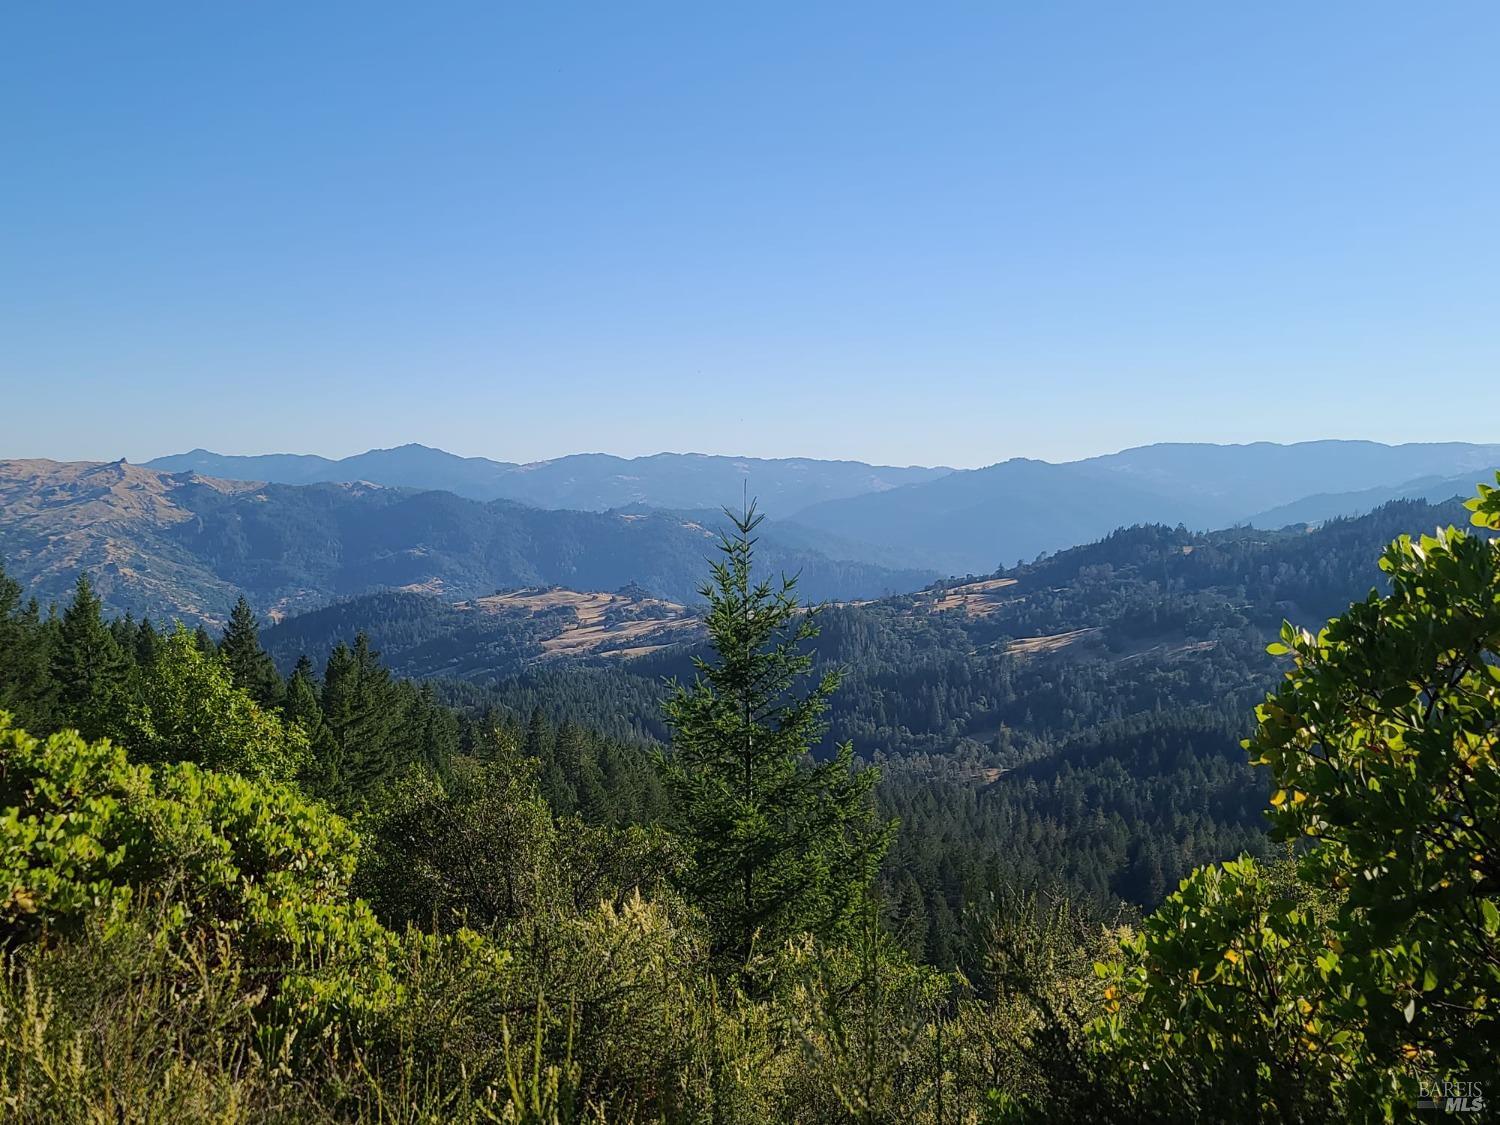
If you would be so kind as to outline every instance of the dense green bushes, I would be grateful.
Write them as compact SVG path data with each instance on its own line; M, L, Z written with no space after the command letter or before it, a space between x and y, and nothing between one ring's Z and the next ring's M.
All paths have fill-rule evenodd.
M257 975L268 996L296 1007L379 1002L380 988L368 988L397 948L365 904L349 896L357 839L345 823L289 786L200 769L189 763L152 767L129 763L124 752L105 741L88 743L70 731L39 740L13 728L7 715L0 715L0 877L6 892L0 907L0 941L9 948L39 942L45 946L92 923L107 936L140 895L158 907L162 941L175 942L207 933L234 941L241 968Z
M1392 1119L1434 1089L1495 1091L1500 1072L1500 1028L1494 1011L1500 980L1500 758L1500 545L1491 538L1450 529L1416 540L1403 535L1381 557L1392 591L1360 601L1316 635L1287 626L1272 653L1295 658L1283 686L1258 709L1259 727L1245 746L1275 779L1269 812L1276 835L1297 847L1295 861L1266 870L1247 860L1195 872L1101 971L1108 982L1108 1012L1094 1024L1107 1051L1123 1062L1129 1087L1142 1097L1177 1096L1206 1118L1248 1112L1278 1120ZM1500 530L1500 490L1485 487L1470 506L1480 527Z
M754 963L756 1000L713 972L703 919L665 890L643 899L639 885L661 886L660 853L640 829L610 830L611 840L566 841L524 777L495 781L504 766L464 762L453 792L433 786L370 818L372 840L398 841L413 808L449 810L448 851L425 852L430 872L514 889L497 909L454 911L453 882L415 876L398 900L386 896L400 862L418 853L396 851L361 874L388 915L438 918L436 931L386 928L350 889L359 857L371 852L340 819L286 785L181 765L133 765L119 748L66 733L37 741L5 722L3 754L6 987L0 998L0 1090L24 1120L112 1113L146 1118L159 1099L193 1116L377 1118L394 1105L397 1118L518 1120L517 1097L546 1119L757 1120L897 1119L911 1097L932 1101L934 1018L952 983L900 956L873 918L849 946L798 940ZM496 825L520 826L510 846L468 853ZM629 888L621 870L640 864Z

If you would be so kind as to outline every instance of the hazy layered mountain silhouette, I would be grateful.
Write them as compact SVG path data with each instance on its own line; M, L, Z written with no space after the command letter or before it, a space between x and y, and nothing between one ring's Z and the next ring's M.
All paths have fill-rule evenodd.
M1078 465L1017 459L983 469L955 473L939 481L812 507L800 513L790 522L852 541L864 541L911 561L952 573L985 573L1041 553L1096 539L1116 527L1141 522L1187 522L1196 526L1213 525L1214 506L1204 501L1138 485L1128 479L1104 482Z
M1127 479L1142 487L1209 500L1220 522L1238 522L1278 505L1317 493L1340 493L1401 484L1419 478L1473 476L1460 491L1470 495L1472 483L1500 460L1500 444L1436 443L1385 444L1367 441L1324 440L1282 445L1264 442L1241 445L1163 444L1140 447L1075 463L1108 479Z
M738 502L747 488L777 520L780 540L819 553L892 567L975 573L1095 538L1122 524L1157 521L1206 529L1244 523L1298 522L1366 511L1387 499L1414 495L1438 500L1462 492L1500 461L1500 444L1424 443L1389 445L1366 441L1327 440L1288 444L1166 443L1061 464L1018 458L975 470L882 467L851 461L778 460L667 453L630 459L587 453L528 465L461 457L417 444L369 452L340 460L298 455L225 456L198 450L149 463L166 471L189 470L224 479L260 479L284 483L364 480L388 486L446 490L471 499L507 499L551 509L699 512Z
M669 453L627 459L604 454L579 454L526 465L457 455L416 443L390 449L374 450L337 460L308 455L229 456L198 449L149 461L146 466L168 472L191 471L221 479L244 479L293 484L367 481L388 486L446 490L473 500L508 499L542 508L600 511L635 505L672 509L715 508L740 501L746 489L772 514L785 515L815 503L932 480L951 472L943 468L877 466L853 461L830 461L807 458L773 459Z
M1500 463L1500 445L1449 443L1390 445L1360 441L1320 441L1285 445L1258 443L1248 445L1162 444L1061 464L1018 459L880 493L818 504L795 514L795 524L875 546L906 562L961 573L975 573L1096 538L1121 525L1156 521L1204 529L1244 523L1312 495L1354 493L1311 506L1319 519L1369 510L1384 500L1408 494L1443 499L1458 492L1467 495L1492 464ZM1399 486L1423 477L1464 483L1452 491L1401 492Z
M1393 487L1379 487L1348 492L1316 494L1260 513L1248 521L1255 527L1272 528L1298 523L1320 523L1337 517L1364 514L1394 500L1421 500L1438 503L1456 496L1466 499L1473 495L1476 482L1493 483L1499 465L1450 477L1424 477Z
M445 492L468 501L511 501L557 512L606 513L708 527L723 503L734 505L748 490L775 519L765 530L768 543L791 558L807 557L814 596L852 596L872 588L901 589L931 573L979 573L1097 538L1122 524L1163 523L1206 529L1244 523L1272 526L1364 512L1392 498L1464 495L1500 461L1500 444L1422 443L1400 445L1334 440L1281 445L1157 444L1061 464L1018 458L975 470L891 468L856 462L666 454L629 459L588 453L527 465L458 456L417 444L372 451L338 461L310 455L224 456L201 450L153 461L150 467L223 481L254 480L301 487L365 482L390 488ZM572 581L565 571L498 567L506 581ZM547 521L511 513L509 530L491 543L500 558L508 554L521 527ZM560 514L528 549L540 560L550 547L547 538L577 523ZM653 593L686 597L692 587L655 570ZM365 589L429 580L370 574ZM437 550L417 537L404 542L402 551ZM318 596L351 592L312 584ZM458 569L471 577L487 569L466 564ZM627 567L619 581L646 579ZM875 567L860 573L830 565ZM220 484L216 496L237 490Z

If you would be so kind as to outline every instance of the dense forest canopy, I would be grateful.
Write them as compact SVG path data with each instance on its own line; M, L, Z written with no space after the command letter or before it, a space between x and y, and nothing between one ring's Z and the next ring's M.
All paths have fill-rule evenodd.
M959 963L964 904L982 900L1008 881L1061 881L1090 902L1153 906L1196 865L1243 852L1264 856L1269 845L1261 813L1268 784L1247 762L1239 741L1249 733L1253 706L1275 682L1277 663L1264 650L1285 618L1312 627L1385 581L1375 559L1394 537L1467 518L1461 505L1402 501L1360 518L1277 532L1243 529L1203 534L1154 525L1122 529L1104 539L981 579L941 583L914 595L825 608L815 649L825 664L845 670L818 753L849 741L857 754L884 767L878 799L903 825L887 865L887 880L900 894L908 942L936 964ZM493 684L438 682L437 693L454 704L583 723L624 743L665 741L669 734L660 707L663 680L689 674L691 650L669 649L625 664L545 665ZM357 620L375 637L383 636L378 613Z

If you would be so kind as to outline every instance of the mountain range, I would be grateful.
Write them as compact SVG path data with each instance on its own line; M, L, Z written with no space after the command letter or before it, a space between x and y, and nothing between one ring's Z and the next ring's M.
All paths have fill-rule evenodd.
M503 500L480 502L445 492L355 483L292 485L220 480L189 472L167 474L127 463L0 461L0 555L7 570L43 601L64 598L78 571L89 570L106 604L116 611L217 623L242 593L258 611L274 617L322 606L338 599L379 590L424 591L452 599L478 598L521 587L564 585L583 591L612 591L630 585L678 602L692 601L715 549L715 526L668 514L543 510ZM922 585L933 573L831 558L803 545L801 536L782 542L767 524L762 558L767 571L799 572L805 598L871 597Z
M415 444L338 460L301 455L225 456L201 450L157 459L147 466L170 472L190 471L222 479L252 479L291 484L367 481L390 486L445 490L482 501L503 498L547 509L694 511L738 504L747 490L780 522L783 537L800 536L806 549L883 566L953 573L987 573L1000 565L1092 540L1123 524L1157 522L1207 529L1245 523L1269 527L1367 511L1386 500L1414 496L1438 499L1472 492L1472 484L1500 466L1500 444L1436 443L1387 444L1330 440L1286 444L1161 443L1069 462L1012 459L979 469L895 468L848 461L780 460L667 453L630 459L590 453L525 465L455 455Z
M717 508L740 501L746 486L764 510L781 517L812 504L933 480L953 471L945 468L875 466L861 462L808 459L772 459L669 453L628 459L604 454L580 454L527 464L463 457L417 443L375 450L337 460L311 455L283 454L232 457L201 449L148 461L146 467L172 473L188 471L219 479L243 479L289 484L370 482L389 486L448 491L462 497L485 501L504 499L543 508L601 511L636 505L673 509Z
M1320 441L1286 445L1159 444L1061 464L1018 458L975 470L892 468L847 461L778 460L674 454L628 459L589 454L522 466L409 445L337 461L309 456L223 457L200 450L137 467L124 462L0 461L0 556L44 600L62 597L79 567L91 569L112 608L213 623L241 593L261 612L278 617L384 589L428 592L453 602L520 588L559 585L597 594L630 585L682 605L693 602L725 503L736 506L748 491L768 502L775 519L763 525L761 558L768 571L800 571L804 598L851 600L918 588L939 575L974 575L1100 538L1119 526L1151 523L1209 529L1240 525L1276 527L1368 511L1390 499L1465 496L1500 463L1500 445Z
M1436 500L1472 495L1474 482L1491 477L1500 460L1500 445L1449 443L1390 445L1360 441L1318 441L1284 445L1260 443L1245 445L1161 444L1060 464L1020 458L886 491L812 505L792 517L796 524L896 553L901 562L952 573L983 573L1012 562L1099 538L1116 527L1140 523L1182 524L1198 530L1243 525L1274 527L1366 512L1391 499L1418 497Z
M1495 470L1487 467L1482 473L1468 472L1449 477L1435 476L1423 477L1394 486L1384 486L1345 492L1318 493L1261 513L1250 521L1254 526L1268 528L1300 523L1314 524L1342 516L1362 514L1394 500L1418 500L1438 502L1457 496L1472 496L1476 482L1491 483Z

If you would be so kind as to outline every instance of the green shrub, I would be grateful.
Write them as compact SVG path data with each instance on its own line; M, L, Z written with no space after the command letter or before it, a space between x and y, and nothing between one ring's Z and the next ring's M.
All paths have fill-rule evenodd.
M400 944L349 891L359 840L346 823L290 786L208 771L187 763L154 767L130 763L123 750L106 741L87 742L71 731L38 740L17 729L0 713L0 940L7 946L75 931L89 918L112 919L145 890L169 903L165 939L191 931L213 931L233 937L248 970L260 974L269 993L296 1004L371 1006L389 999L388 965Z
M1347 1120L1359 1100L1348 1087L1367 1060L1358 1020L1348 1019L1348 989L1337 973L1334 935L1328 927L1330 907L1296 880L1289 861L1265 869L1249 858L1197 870L1146 921L1139 933L1122 934L1120 958L1100 964L1105 1010L1093 1027L1136 1102L1157 1105L1177 1120Z
M191 762L213 770L231 770L251 777L293 780L307 765L310 751L307 735L296 723L283 723L277 714L259 707L247 692L235 686L227 659L222 654L205 654L188 631L181 625L161 640L154 661L141 672L141 700L124 721L122 735L135 760L145 762Z

